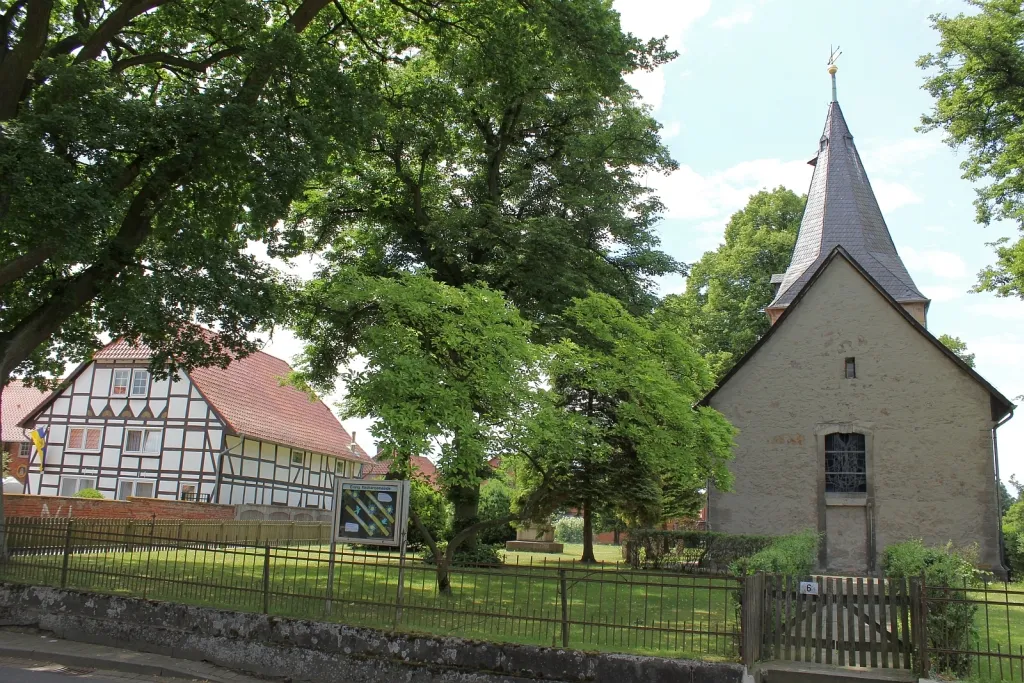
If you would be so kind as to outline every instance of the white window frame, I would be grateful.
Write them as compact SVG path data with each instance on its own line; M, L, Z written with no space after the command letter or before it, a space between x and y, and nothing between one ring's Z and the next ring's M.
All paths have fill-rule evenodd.
M346 476L347 465L347 461L340 459L336 460L335 474L337 475Z
M128 478L119 478L115 498L118 500L127 500L128 497L137 497L156 498L156 479ZM137 490L139 484L147 484L152 486L152 495L148 496L139 496ZM125 484L131 484L131 490L125 497L121 497L122 486Z
M131 381L129 387L129 396L136 398L140 397L144 398L148 395L151 379L151 375L148 369L142 368L136 368L132 370L131 377ZM145 384L141 393L135 393L135 387L137 378L144 376L145 376Z
M68 427L65 450L71 452L98 453L102 451L104 434L104 428L100 426L82 425L72 425ZM89 430L95 430L99 431L98 447L94 449L90 449L86 447L88 440L87 434ZM71 435L76 430L83 430L82 441L82 446L78 447L71 446Z
M162 451L162 436L163 429L154 427L125 427L124 432L124 441L122 450L123 454L130 455L153 456L159 456ZM129 450L129 433L135 431L139 431L143 433L140 443L144 449L146 442L146 435L149 431L158 433L158 450L154 451L147 451L141 450L137 451Z
M71 497L79 491L89 488L96 488L97 484L97 477L84 475L82 476L71 476L61 475L58 491L58 495L62 497ZM64 495L65 484L72 481L76 481L75 491L68 495ZM83 486L82 482L89 482L89 486Z
M33 444L30 442L23 442L19 444L19 457L26 458L30 457L32 454Z
M290 459L290 465L292 466L305 467L305 452L300 452L292 451ZM296 458L298 458L298 462L296 462Z
M132 372L130 368L114 368L112 372L110 394L111 396L128 397L132 386ZM116 391L118 385L117 378L119 373L125 375L124 392L120 393Z

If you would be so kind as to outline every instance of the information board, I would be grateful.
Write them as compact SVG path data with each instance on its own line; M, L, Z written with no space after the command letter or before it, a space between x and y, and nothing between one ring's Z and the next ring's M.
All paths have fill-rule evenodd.
M402 546L406 537L408 521L409 481L370 481L358 479L340 479L336 481L334 527L335 542L373 545Z

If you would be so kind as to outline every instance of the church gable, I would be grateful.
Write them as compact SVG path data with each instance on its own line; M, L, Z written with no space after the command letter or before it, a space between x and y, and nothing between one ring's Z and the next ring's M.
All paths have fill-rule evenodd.
M890 296L841 248L837 248L820 266L796 300L756 346L739 361L702 403L716 406L735 401L747 410L755 406L742 397L776 395L780 392L871 392L883 383L887 395L904 386L907 395L916 394L926 384L921 401L932 391L952 391L966 399L990 403L993 421L1009 413L1013 405L982 378L947 350ZM846 377L848 358L852 362L853 382Z

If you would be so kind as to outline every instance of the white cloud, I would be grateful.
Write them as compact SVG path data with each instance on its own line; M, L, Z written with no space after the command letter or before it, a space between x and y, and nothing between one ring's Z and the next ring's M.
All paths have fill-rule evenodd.
M676 121L672 121L664 125L661 131L661 136L662 140L667 140L676 137L680 134L682 127L680 122Z
M876 139L868 139L863 145L859 145L863 163L870 174L884 173L916 164L930 157L943 147L941 139L933 135L918 135L913 137L895 141L884 141Z
M876 180L871 183L880 207L884 214L906 205L922 203L923 199L909 187L901 183L882 180Z
M667 36L667 48L682 52L684 48L683 38L687 30L710 10L710 0L616 0L615 8L620 14L620 23L623 30L644 39ZM665 91L664 66L652 72L636 72L626 77L627 82L639 92L643 100L656 110L660 107Z
M716 19L713 23L714 27L728 30L733 28L737 25L749 23L753 17L753 10L748 6L743 6L738 8L729 14Z
M948 279L956 279L963 278L967 273L967 267L960 255L954 252L938 250L919 250L907 246L899 249L904 262L911 271L925 271L937 277Z
M947 233L948 231L944 226L934 225L923 226L922 230L927 232L938 233Z
M1004 321L1019 320L1024 320L1024 303L1018 299L1014 298L992 298L980 299L979 295L980 303L975 303L971 308L971 312L978 315L994 318Z
M934 302L949 302L961 298L966 295L967 288L943 285L919 285L923 294Z

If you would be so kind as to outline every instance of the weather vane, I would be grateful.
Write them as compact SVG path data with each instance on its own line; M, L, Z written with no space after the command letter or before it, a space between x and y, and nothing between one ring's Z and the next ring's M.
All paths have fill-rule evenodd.
M831 76L832 82L832 101L837 102L836 79L835 75L838 69L836 62L842 53L837 45L834 49L830 46L831 53L828 62L828 71Z

